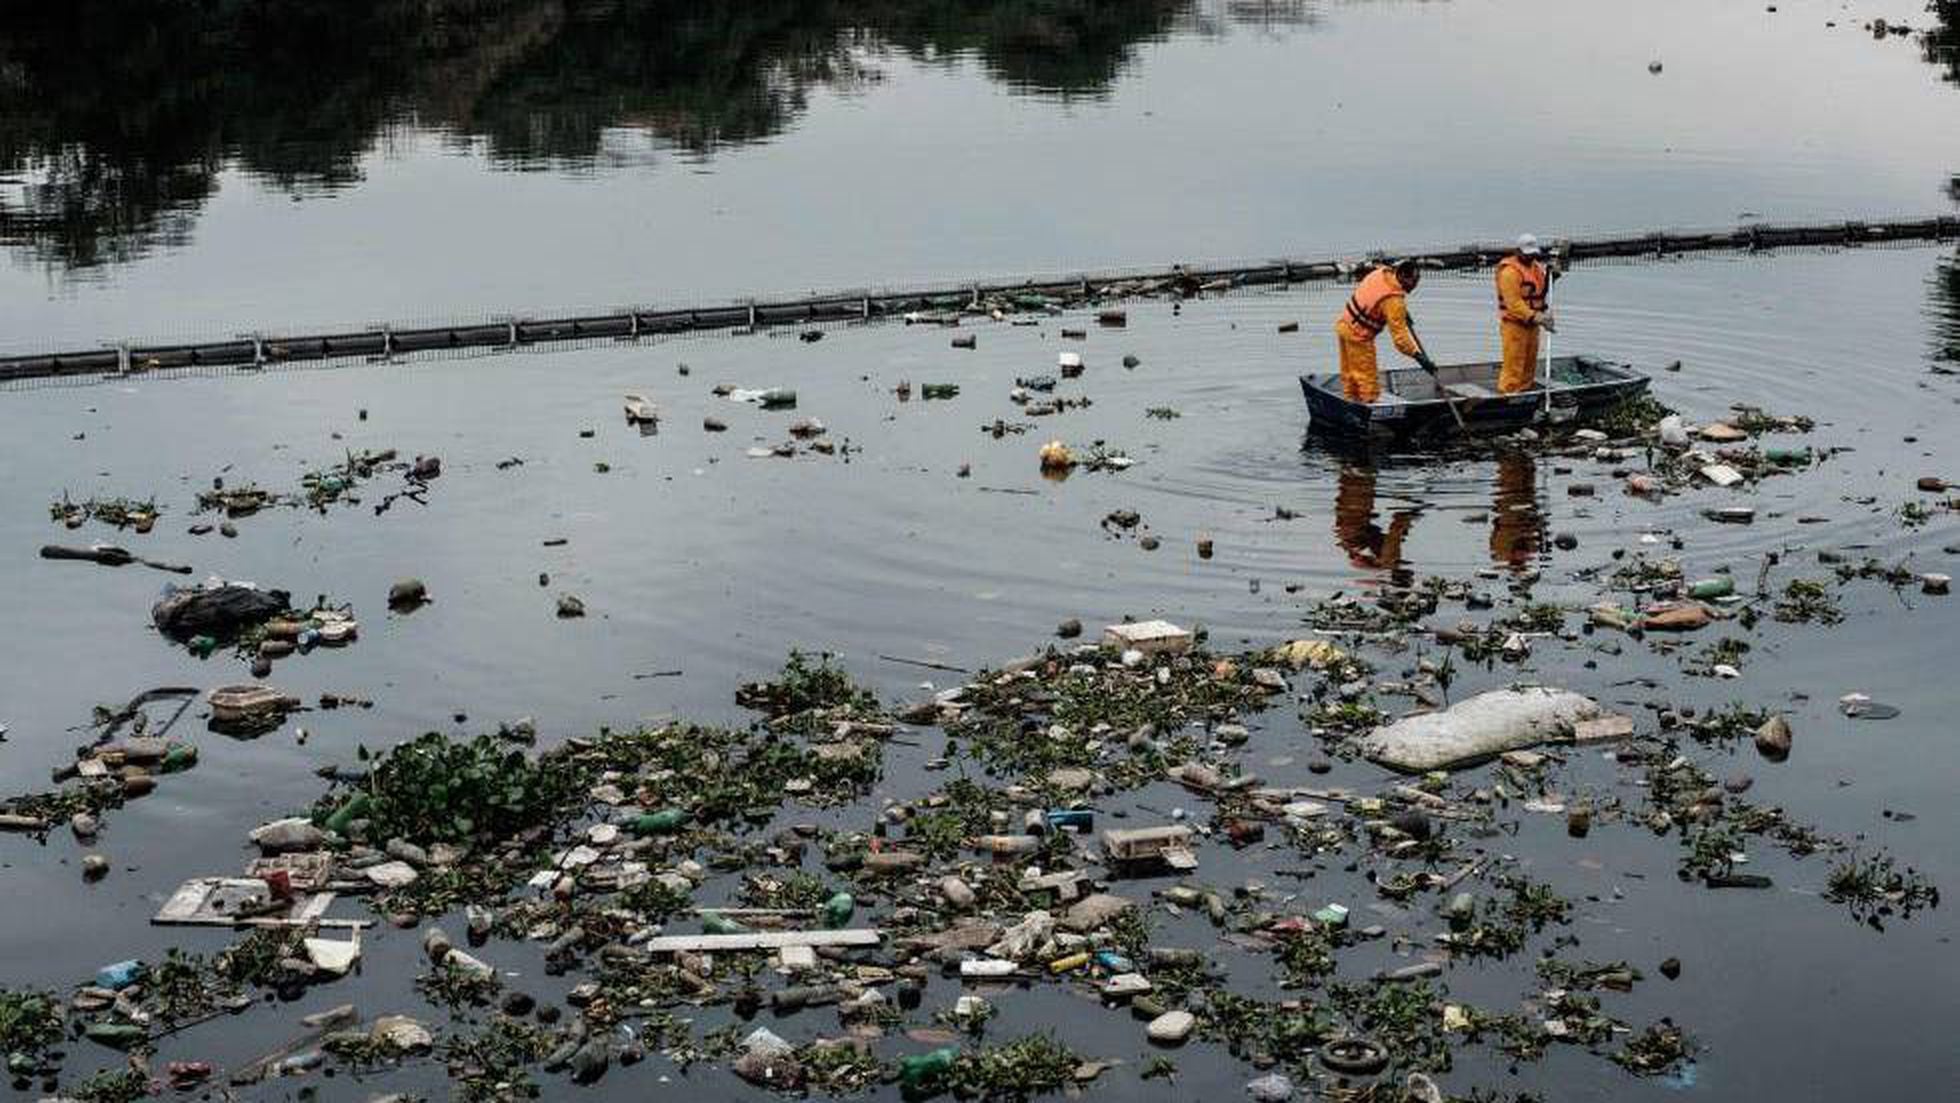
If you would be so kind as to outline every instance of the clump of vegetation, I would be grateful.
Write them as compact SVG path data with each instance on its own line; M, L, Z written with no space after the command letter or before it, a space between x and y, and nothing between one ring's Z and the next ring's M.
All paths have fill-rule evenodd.
M775 681L749 683L739 688L735 697L738 704L762 713L771 720L810 712L842 709L870 714L880 711L875 695L855 683L846 671L832 663L833 656L829 653L809 654L793 649L785 666Z
M1009 808L1009 803L1004 792L980 784L970 779L960 778L948 783L942 791L943 801L930 802L906 821L905 844L919 850L933 860L945 860L958 854L969 837L988 833L991 829L991 816L994 811Z
M1279 942L1278 959L1289 987L1308 987L1318 984L1321 979L1333 974L1336 966L1333 943L1315 926L1309 926L1287 933Z
M306 472L301 477L300 500L308 507L324 513L329 506L344 501L359 501L355 493L361 484L381 472L390 469L410 471L411 488L400 494L419 501L420 482L414 478L409 464L398 461L395 449L377 451L347 452L339 463Z
M774 734L681 724L624 732L608 732L599 740L562 757L580 777L610 770L638 776L643 803L668 805L685 811L695 824L765 823L790 795L812 804L842 804L862 794L882 773L879 745L867 741L805 745Z
M1203 1006L1198 1011L1200 1036L1224 1043L1234 1056L1255 1062L1299 1057L1335 1033L1335 1025L1310 1006L1291 1007L1247 997L1219 988L1207 990Z
M136 1069L123 1069L118 1071L105 1070L95 1073L73 1088L63 1093L65 1097L83 1103L133 1103L150 1095L149 1077Z
M1693 828L1684 835L1684 853L1677 865L1677 873L1683 880L1721 878L1731 874L1743 844L1740 838L1723 826Z
M1882 919L1893 914L1909 917L1918 909L1938 906L1940 895L1936 886L1920 872L1910 867L1900 868L1889 854L1868 856L1854 855L1831 869L1824 898L1845 905L1856 920L1882 930Z
M263 929L250 932L236 943L213 956L212 971L223 983L236 986L275 987L286 977L286 971L280 963L301 953L302 933L291 930Z
M217 485L212 490L199 492L196 501L196 512L223 511L227 516L238 517L251 515L266 507L280 503L278 496L251 483L236 486Z
M457 968L442 964L425 973L418 975L414 982L417 990L433 1003L455 1011L489 1006L501 991L502 985L495 975Z
M1724 708L1707 712L1693 727L1693 733L1698 739L1720 743L1752 738L1771 715L1767 710L1753 709L1740 702L1734 702Z
M116 779L85 779L78 782L54 789L29 792L0 800L0 812L39 821L49 826L65 821L79 813L98 815L105 811L120 808L126 801L125 787Z
M1076 1070L1084 1064L1084 1059L1061 1043L1046 1035L1030 1035L1006 1044L961 1054L946 1076L946 1086L957 1099L1020 1099L1064 1089L1073 1082Z
M1787 623L1818 623L1826 625L1836 624L1842 620L1842 613L1835 597L1823 583L1807 579L1793 579L1786 586L1783 593L1773 606L1773 616L1777 621Z
M1172 407L1162 406L1158 407L1152 407L1145 410L1145 416L1152 419L1163 420L1173 420L1181 417L1181 413Z
M1803 415L1774 415L1756 407L1737 405L1733 415L1727 419L1729 424L1751 435L1778 432L1808 433L1815 428L1815 420Z
M64 1037L64 1023L61 1005L53 993L23 989L19 990L0 990L0 1051L8 1055L21 1055L35 1061L48 1051L60 1045Z
M1602 964L1590 961L1575 963L1548 957L1539 959L1536 965L1537 974L1549 985L1569 990L1588 991L1601 988L1623 991L1629 990L1643 978L1641 972L1624 961Z
M1451 935L1451 950L1472 955L1502 958L1523 948L1531 935L1549 924L1568 922L1571 903L1555 893L1549 885L1522 877L1505 877L1497 882L1509 895L1483 901L1467 928Z
M1361 1031L1385 1046L1391 1058L1391 1069L1398 1071L1442 1072L1450 1069L1454 1044L1441 1028L1440 997L1426 980L1407 984L1335 984L1331 989L1334 1005Z
M1693 1044L1684 1031L1667 1019L1663 1019L1628 1040L1621 1050L1614 1053L1610 1059L1627 1071L1639 1076L1654 1076L1668 1072L1692 1056Z
M814 911L823 905L838 890L826 884L822 878L800 871L784 876L765 874L753 875L745 879L739 891L739 898L745 906L775 909Z
M1698 666L1701 673L1710 673L1718 665L1739 667L1744 657L1751 649L1751 645L1745 640L1734 637L1724 637L1719 640L1704 646L1698 654Z
M1557 633L1564 625L1564 610L1555 603L1534 602L1527 604L1500 622L1506 626L1519 632Z
M1309 726L1325 730L1330 733L1359 735L1371 731L1385 721L1386 715L1371 704L1348 701L1318 704L1303 714L1303 718Z
M373 764L354 799L365 799L360 815L368 821L373 838L402 838L423 846L434 842L467 843L480 838L502 840L560 819L578 802L580 791L579 777L561 757L532 758L487 734L464 742L432 731L383 753ZM341 802L325 798L319 812L324 815L336 810ZM370 756L364 746L358 753L365 762Z
M689 894L658 878L650 878L622 892L618 901L621 906L650 922L663 923L675 916L689 912L693 909L693 900Z
M502 1103L514 1099L537 1098L540 1090L526 1071L544 1058L554 1046L545 1030L520 1020L499 1016L478 1033L449 1035L441 1044L440 1051L451 1077L458 1082L457 1097L470 1103Z
M74 502L65 491L61 499L50 504L50 519L71 528L77 527L89 520L95 520L119 528L132 528L139 532L148 532L162 512L153 497L141 501L128 497L90 498L80 503Z
M795 1054L795 1059L803 1074L806 1086L830 1094L837 1095L860 1091L877 1083L884 1074L884 1067L876 1057L849 1040L837 1041L818 1041L799 1048Z
M1593 427L1613 437L1632 437L1652 433L1663 418L1675 412L1649 394L1643 393L1622 400L1591 421Z
M1922 526L1932 519L1933 511L1929 506L1917 501L1907 501L1899 507L1897 514L1902 524L1909 528L1916 528Z

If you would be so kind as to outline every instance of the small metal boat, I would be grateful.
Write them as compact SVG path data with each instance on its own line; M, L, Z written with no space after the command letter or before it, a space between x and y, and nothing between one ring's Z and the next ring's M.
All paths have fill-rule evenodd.
M1541 420L1566 421L1594 416L1646 391L1650 380L1627 365L1588 356L1553 358L1529 390L1509 395L1497 393L1498 362L1482 362L1439 366L1435 380L1415 365L1381 370L1382 395L1373 405L1346 399L1337 373L1300 376L1313 431L1333 435L1397 440L1455 431L1455 422L1443 392L1455 398L1457 409L1472 432L1509 432Z

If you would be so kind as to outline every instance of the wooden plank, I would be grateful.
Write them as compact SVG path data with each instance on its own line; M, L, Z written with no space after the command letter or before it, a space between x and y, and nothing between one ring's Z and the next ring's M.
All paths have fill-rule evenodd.
M825 947L869 946L878 944L882 939L881 932L871 929L849 929L830 931L770 931L712 935L657 937L646 942L642 948L649 953L704 952L775 949L792 946Z

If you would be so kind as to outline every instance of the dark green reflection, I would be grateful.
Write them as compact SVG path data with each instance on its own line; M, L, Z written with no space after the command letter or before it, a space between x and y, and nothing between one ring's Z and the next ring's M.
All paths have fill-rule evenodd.
M965 58L1018 92L1061 97L1103 95L1143 41L1164 36L1189 15L1190 0L883 0L750 0L728 5L626 0L0 0L0 240L63 267L80 268L131 259L156 245L181 242L221 171L234 166L296 191L338 188L358 180L360 159L394 127L432 128L484 144L493 160L508 166L579 166L599 156L608 133L625 127L696 155L768 138L793 125L813 87L847 88L874 78L880 51L949 64ZM1283 20L1298 4L1233 5L1264 21Z

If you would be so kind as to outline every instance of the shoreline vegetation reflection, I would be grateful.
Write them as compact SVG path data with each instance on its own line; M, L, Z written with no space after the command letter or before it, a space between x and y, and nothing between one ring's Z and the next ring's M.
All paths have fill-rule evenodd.
M578 171L609 158L620 139L695 159L769 139L795 126L815 90L850 92L877 83L881 58L948 65L969 63L1016 94L1063 100L1105 96L1145 43L1179 33L1218 36L1237 24L1268 33L1315 22L1307 0L1238 0L1201 11L1192 0L998 0L988 3L771 0L704 6L660 0L294 0L276 5L236 0L78 0L72 3L12 3L0 43L0 244L55 268L77 270L131 262L158 248L187 244L198 213L233 169L299 197L358 185L363 159L402 130L437 133L505 169Z

